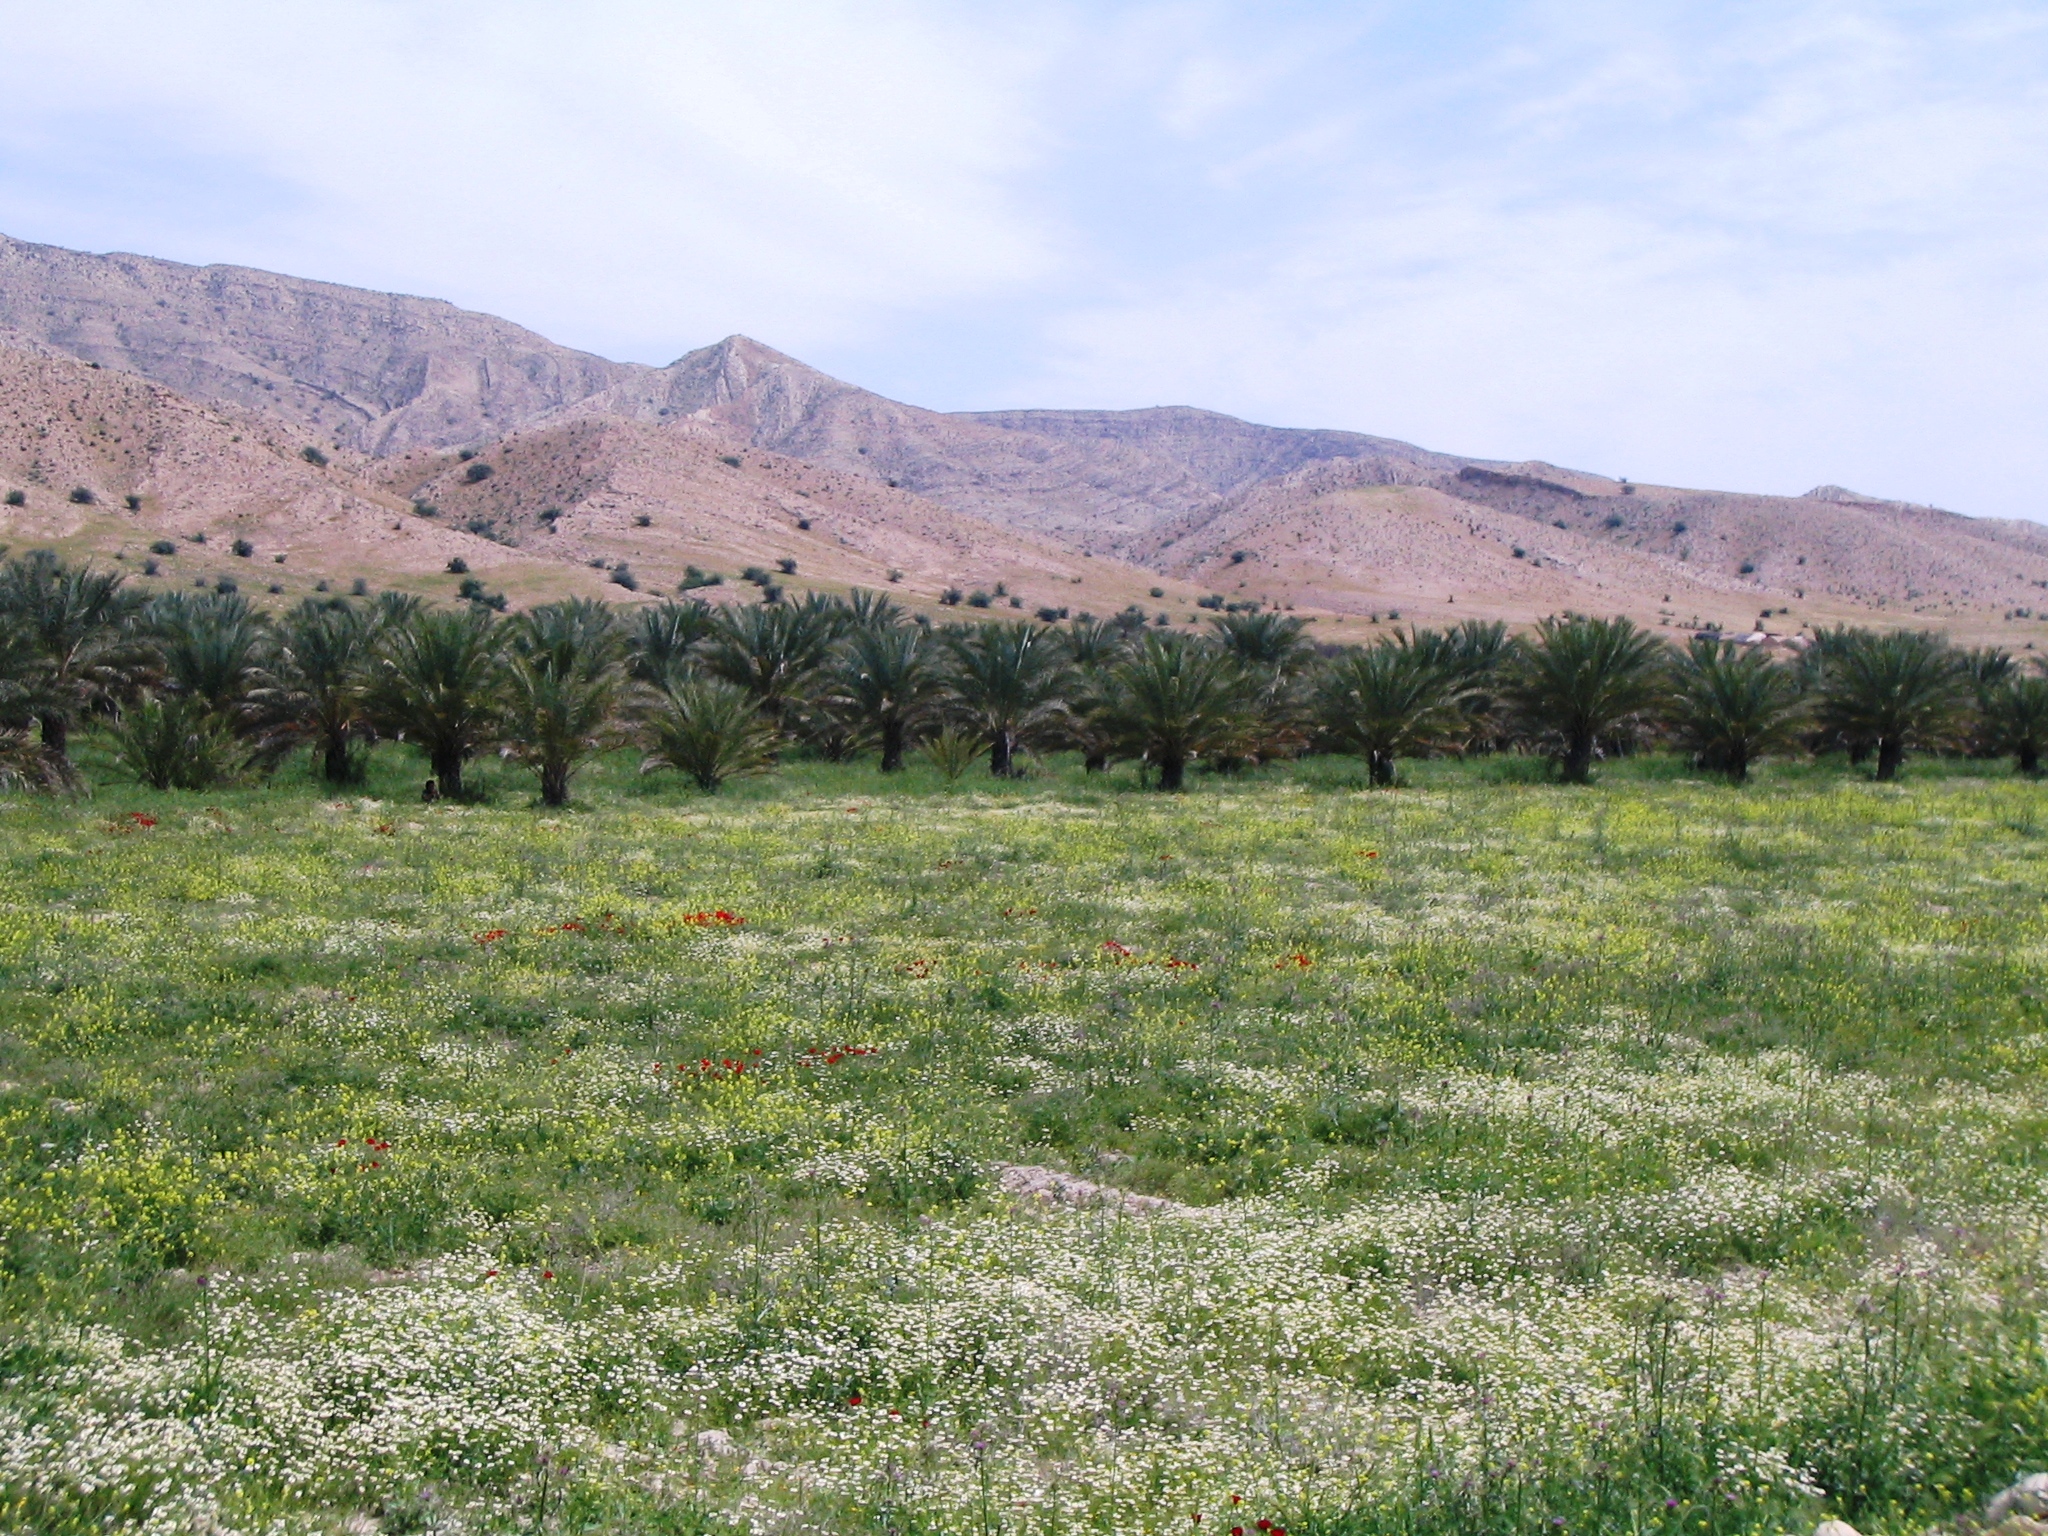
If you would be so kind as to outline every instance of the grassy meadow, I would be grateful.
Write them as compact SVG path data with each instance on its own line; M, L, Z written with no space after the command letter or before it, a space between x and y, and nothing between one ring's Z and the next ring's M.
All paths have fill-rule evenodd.
M1896 786L1828 766L1765 767L1741 790L1653 756L1608 766L1590 789L1549 786L1531 758L1412 764L1400 790L1369 790L1352 759L1194 778L1178 797L1057 759L1019 783L802 763L709 797L607 758L552 812L505 766L477 805L418 804L418 759L387 745L345 800L294 765L265 789L185 795L102 786L94 799L0 804L0 1524L8 1532L996 1532L1589 1533L1694 1536L1801 1530L1834 1513L1869 1533L1921 1532L2048 1460L2048 1379L2037 1315L2048 1233L2047 792L1998 766L1914 762ZM1162 1198L1164 1206L1022 1198L1002 1186L1017 1164Z

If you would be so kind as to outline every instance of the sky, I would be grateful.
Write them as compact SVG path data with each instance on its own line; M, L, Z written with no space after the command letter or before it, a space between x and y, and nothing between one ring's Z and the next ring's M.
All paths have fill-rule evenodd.
M732 0L329 0L317 7L242 0L0 0L0 232L74 248L243 265L454 300L609 357L659 363L738 331L882 394L941 409L1194 404L1278 425L1350 428L1489 459L1534 459L1657 483L1794 494L1824 482L1984 515L2048 518L2048 2L1992 0L1424 0L1123 3Z

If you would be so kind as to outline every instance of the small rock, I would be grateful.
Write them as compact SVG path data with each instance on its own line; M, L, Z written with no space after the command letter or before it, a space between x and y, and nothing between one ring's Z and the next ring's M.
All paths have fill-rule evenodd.
M740 1454L738 1445L726 1431L714 1428L699 1432L695 1437L695 1445L709 1456L720 1459L734 1457Z
M1846 1522L1838 1519L1829 1519L1820 1523L1816 1529L1815 1536L1860 1536L1856 1529Z
M2039 1519L2048 1515L2048 1473L2034 1473L2022 1477L1993 1498L1987 1506L1984 1518L1987 1524L1997 1526L2011 1516Z

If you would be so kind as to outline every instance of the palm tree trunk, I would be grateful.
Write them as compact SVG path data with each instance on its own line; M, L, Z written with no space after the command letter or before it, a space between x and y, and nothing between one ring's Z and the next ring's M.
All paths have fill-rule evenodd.
M1376 787L1387 787L1393 784L1395 775L1394 758L1390 753L1374 749L1368 755L1369 782Z
M549 762L543 764L541 772L541 797L544 805L551 807L560 807L566 804L568 798L569 768L567 762Z
M345 732L334 732L326 738L323 751L323 778L331 785L341 785L350 781L351 767L348 754L348 738Z
M1743 784L1747 780L1749 763L1748 752L1740 747L1730 748L1725 765L1730 784Z
M1568 737L1566 751L1563 758L1561 775L1563 782L1571 784L1585 784L1589 782L1594 743L1592 733L1574 730Z
M993 777L1010 777L1013 772L1014 738L1011 732L1005 729L998 729L993 736L990 752L990 769Z
M887 773L900 771L903 767L906 733L903 721L893 718L884 718L881 729L881 771Z
M462 769L463 755L458 751L437 751L431 757L431 766L442 798L452 800L460 799L464 792L462 780Z
M40 717L41 739L44 750L60 760L68 757L69 718L60 712L45 713Z
M1159 789L1164 792L1179 792L1184 786L1185 755L1178 752L1166 752L1158 757L1159 777Z
M1084 757L1084 773L1096 773L1106 771L1109 760L1108 751L1100 749L1090 749Z
M1875 777L1878 782L1889 782L1895 779L1903 760L1903 741L1897 737L1884 737L1878 741L1878 758Z
M2019 745L2017 755L2017 771L2023 775L2034 776L2039 772L2040 755L2037 743L2031 740L2023 740Z

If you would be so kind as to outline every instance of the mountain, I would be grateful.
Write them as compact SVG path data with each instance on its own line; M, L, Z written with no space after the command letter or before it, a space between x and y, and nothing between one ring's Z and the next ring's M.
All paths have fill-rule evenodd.
M799 583L894 585L911 601L934 602L946 588L1010 587L1027 608L1145 604L1185 622L1202 592L1317 612L1340 633L1383 619L1527 618L1563 608L1629 612L1650 623L1782 628L1842 621L1933 623L1970 635L2031 636L2036 602L2048 604L2048 530L1873 498L1831 486L1784 498L1632 484L1544 464L1477 460L1358 433L1265 427L1195 408L937 412L876 396L745 337L730 337L660 368L607 361L442 301L382 294L235 267L194 267L132 255L96 256L0 238L0 341L24 357L76 359L123 378L147 380L185 402L263 443L262 470L234 455L180 478L162 464L144 497L261 521L257 503L367 507L330 524L365 538L357 562L418 582L455 555L522 592L587 589L623 559L650 590L692 564L718 569L794 559ZM0 476L65 478L27 442L0 442ZM296 453L309 445L333 461L317 476ZM416 501L442 509L438 521L408 511ZM12 363L8 389L35 389Z

